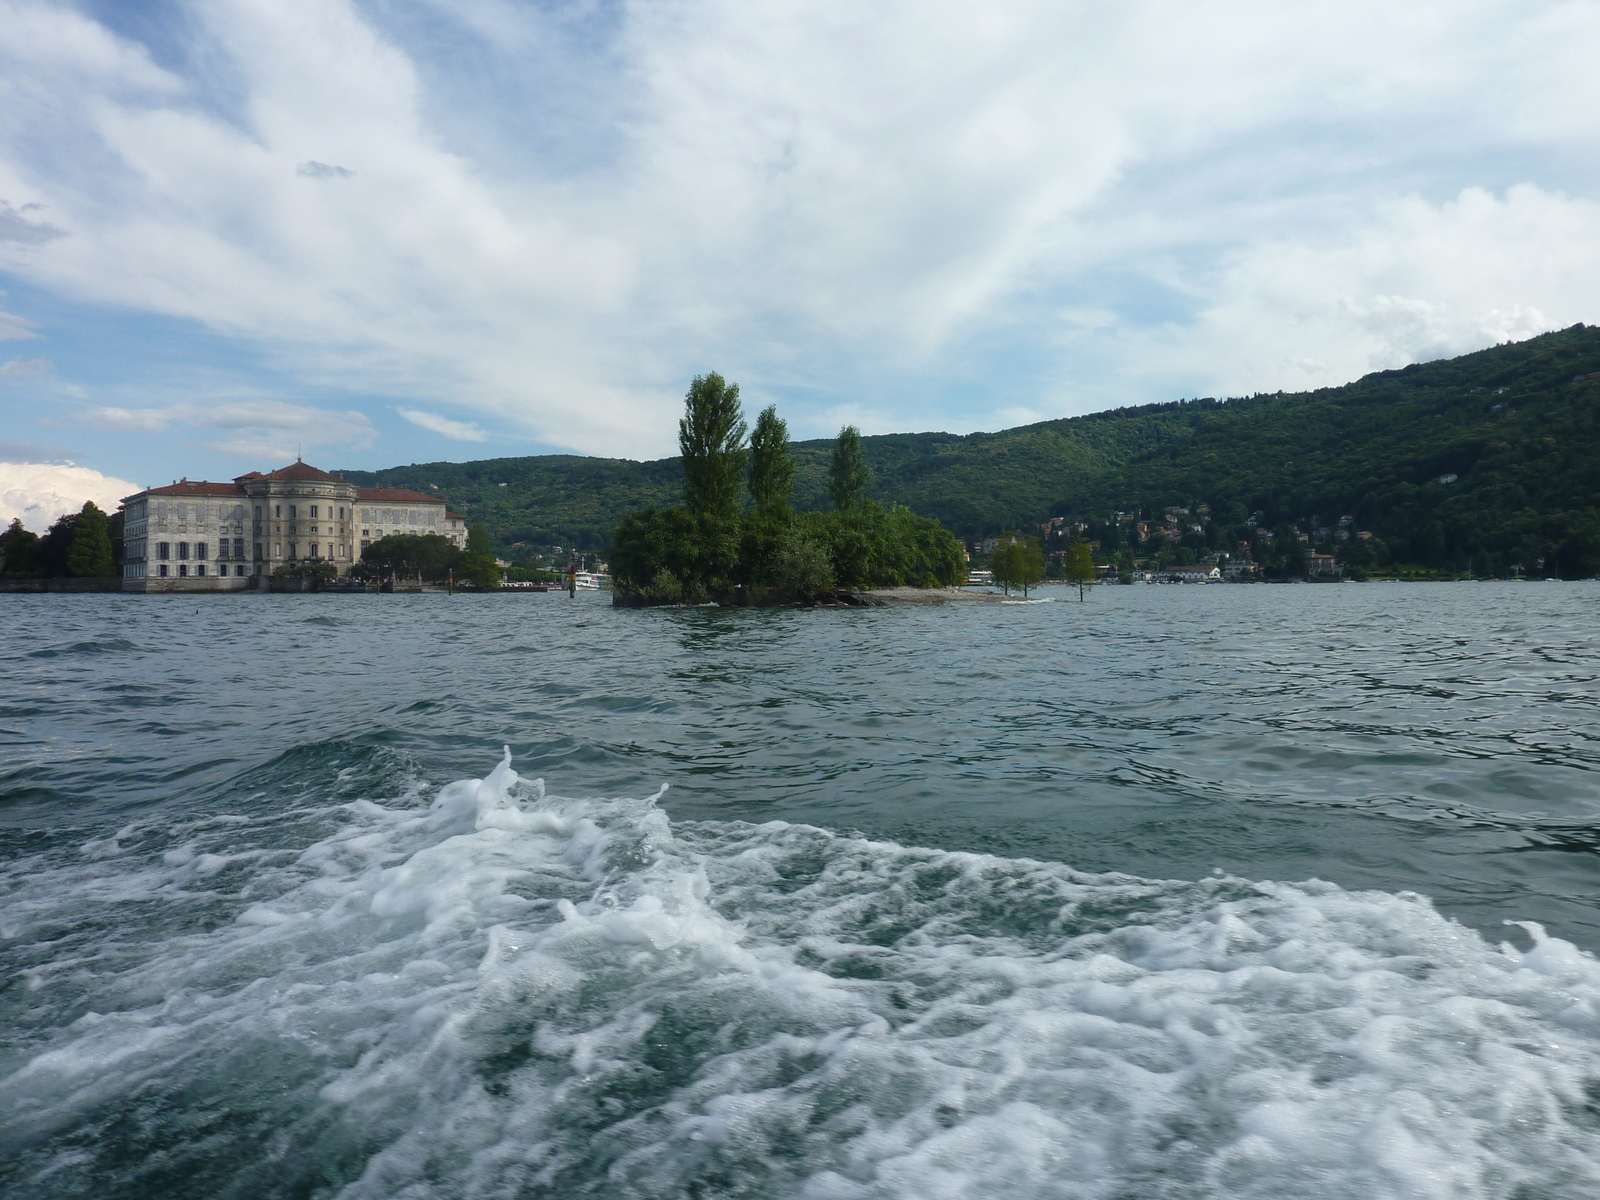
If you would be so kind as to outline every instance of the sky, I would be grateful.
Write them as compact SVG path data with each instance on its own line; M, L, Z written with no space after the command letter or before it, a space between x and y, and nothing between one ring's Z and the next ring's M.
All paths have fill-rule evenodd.
M229 478L303 457L328 469L558 452L641 458L672 454L682 396L693 376L715 370L739 384L749 411L775 403L796 437L829 436L848 421L868 432L989 430L1123 405L1316 387L1600 318L1600 0L1299 0L1047 0L529 2L482 0L0 0L0 519L178 478Z

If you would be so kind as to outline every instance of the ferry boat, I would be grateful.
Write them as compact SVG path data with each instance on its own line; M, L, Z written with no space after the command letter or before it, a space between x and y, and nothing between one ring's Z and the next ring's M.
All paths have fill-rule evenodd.
M576 575L576 588L597 590L611 586L611 578L609 574L579 571Z

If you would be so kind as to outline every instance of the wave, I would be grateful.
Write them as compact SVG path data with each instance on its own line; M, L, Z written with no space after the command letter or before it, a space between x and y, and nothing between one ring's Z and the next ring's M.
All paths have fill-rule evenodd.
M271 816L210 814L155 834L133 826L81 846L71 861L20 863L0 933L19 968L11 1005L22 1048L0 1064L8 1196L635 1197L793 1197L810 1200L971 1197L1592 1197L1600 1188L1600 964L1528 922L1524 948L1490 945L1416 896L1212 877L1195 882L1084 874L1058 864L899 846L786 823L669 822L657 799L561 799L516 775L508 753L487 777L328 804L315 839L285 846ZM134 914L161 917L160 936L133 937Z

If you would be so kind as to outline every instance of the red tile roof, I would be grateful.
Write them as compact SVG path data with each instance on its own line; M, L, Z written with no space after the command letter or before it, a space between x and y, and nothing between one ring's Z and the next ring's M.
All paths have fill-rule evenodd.
M358 500L415 503L419 502L434 503L443 503L442 498L404 489L380 488L357 488Z
M285 467L267 474L265 478L277 480L332 482L344 482L340 477L321 470L301 461L298 461Z
M245 490L240 484L232 482L225 483L215 482L182 480L167 486L148 489L150 495L222 495L241 496L245 494Z
M460 520L467 520L466 515L447 511L445 517Z

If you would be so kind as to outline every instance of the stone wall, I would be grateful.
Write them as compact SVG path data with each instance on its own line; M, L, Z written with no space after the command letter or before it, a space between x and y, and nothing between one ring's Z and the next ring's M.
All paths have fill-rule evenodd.
M118 592L123 590L124 581L121 576L110 577L54 578L0 578L0 593L61 593Z

